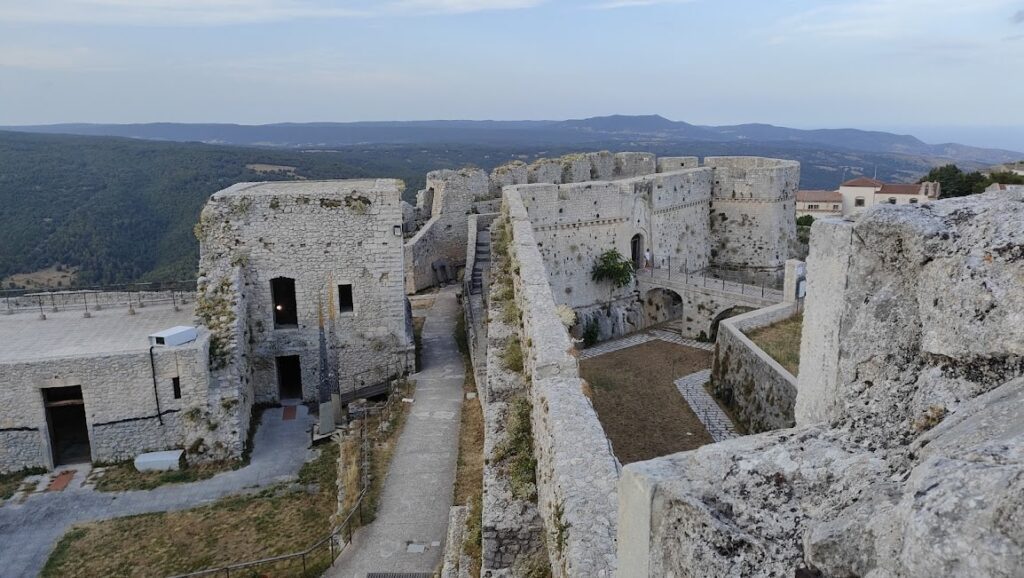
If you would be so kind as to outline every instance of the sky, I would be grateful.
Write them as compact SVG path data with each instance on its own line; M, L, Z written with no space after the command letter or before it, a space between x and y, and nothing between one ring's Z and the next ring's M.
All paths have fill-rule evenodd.
M0 125L72 122L228 122L250 124L280 122L443 119L567 119L609 114L656 114L701 125L761 122L800 128L849 127L928 133L928 142L950 140L994 146L1024 145L1024 0L492 0L0 0Z

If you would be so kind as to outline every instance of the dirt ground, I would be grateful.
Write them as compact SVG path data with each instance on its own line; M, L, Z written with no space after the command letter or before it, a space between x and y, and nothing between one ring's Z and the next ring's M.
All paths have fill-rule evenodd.
M581 361L581 375L590 384L593 391L593 402L605 431L612 443L614 453L623 464L640 461L696 448L713 441L674 385L674 380L685 375L711 367L712 353L656 340L643 344Z

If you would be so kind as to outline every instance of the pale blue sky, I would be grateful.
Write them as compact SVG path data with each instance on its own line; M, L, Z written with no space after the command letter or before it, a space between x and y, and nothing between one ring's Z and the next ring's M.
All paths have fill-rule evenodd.
M817 2L801 0L25 0L0 0L0 124L75 122L275 122L431 119L563 119L615 113L659 115L700 124L762 122L799 127L911 128L917 126L1024 126L1024 0L872 0Z

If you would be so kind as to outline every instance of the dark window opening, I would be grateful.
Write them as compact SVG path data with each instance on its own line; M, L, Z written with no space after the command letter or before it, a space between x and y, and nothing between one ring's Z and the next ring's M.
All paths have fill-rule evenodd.
M300 359L298 355L276 357L276 361L279 390L279 397L281 400L290 399L302 399L302 381Z
M914 198L910 198L912 199L909 199L909 203L912 204L916 204L918 203L918 199Z
M172 379L173 399L181 399L180 377L173 377Z
M275 327L290 326L297 326L297 307L295 291L295 282L293 279L280 277L271 280L271 290L274 309L274 319Z
M340 312L352 312L354 308L353 292L351 284L343 284L338 286L339 300L339 308Z
M43 395L54 465L60 465L73 463L88 462L91 458L91 450L81 386L48 388L43 390Z
M862 197L857 197L855 200L854 206L857 207L861 207L865 206L865 199Z
M891 197L888 199L888 203L893 205L897 204L897 200L895 197Z

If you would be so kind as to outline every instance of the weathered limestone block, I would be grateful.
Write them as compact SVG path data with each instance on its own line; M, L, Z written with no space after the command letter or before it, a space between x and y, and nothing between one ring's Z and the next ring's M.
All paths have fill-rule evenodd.
M529 165L528 170L528 183L540 183L557 184L562 182L562 167L560 159L538 159Z
M614 154L614 169L613 174L618 178L628 178L652 174L656 172L656 159L655 155L650 153L630 152L623 152Z
M151 452L141 454L135 457L134 462L135 469L141 472L146 471L175 471L181 469L184 458L184 450L166 450L168 451Z

